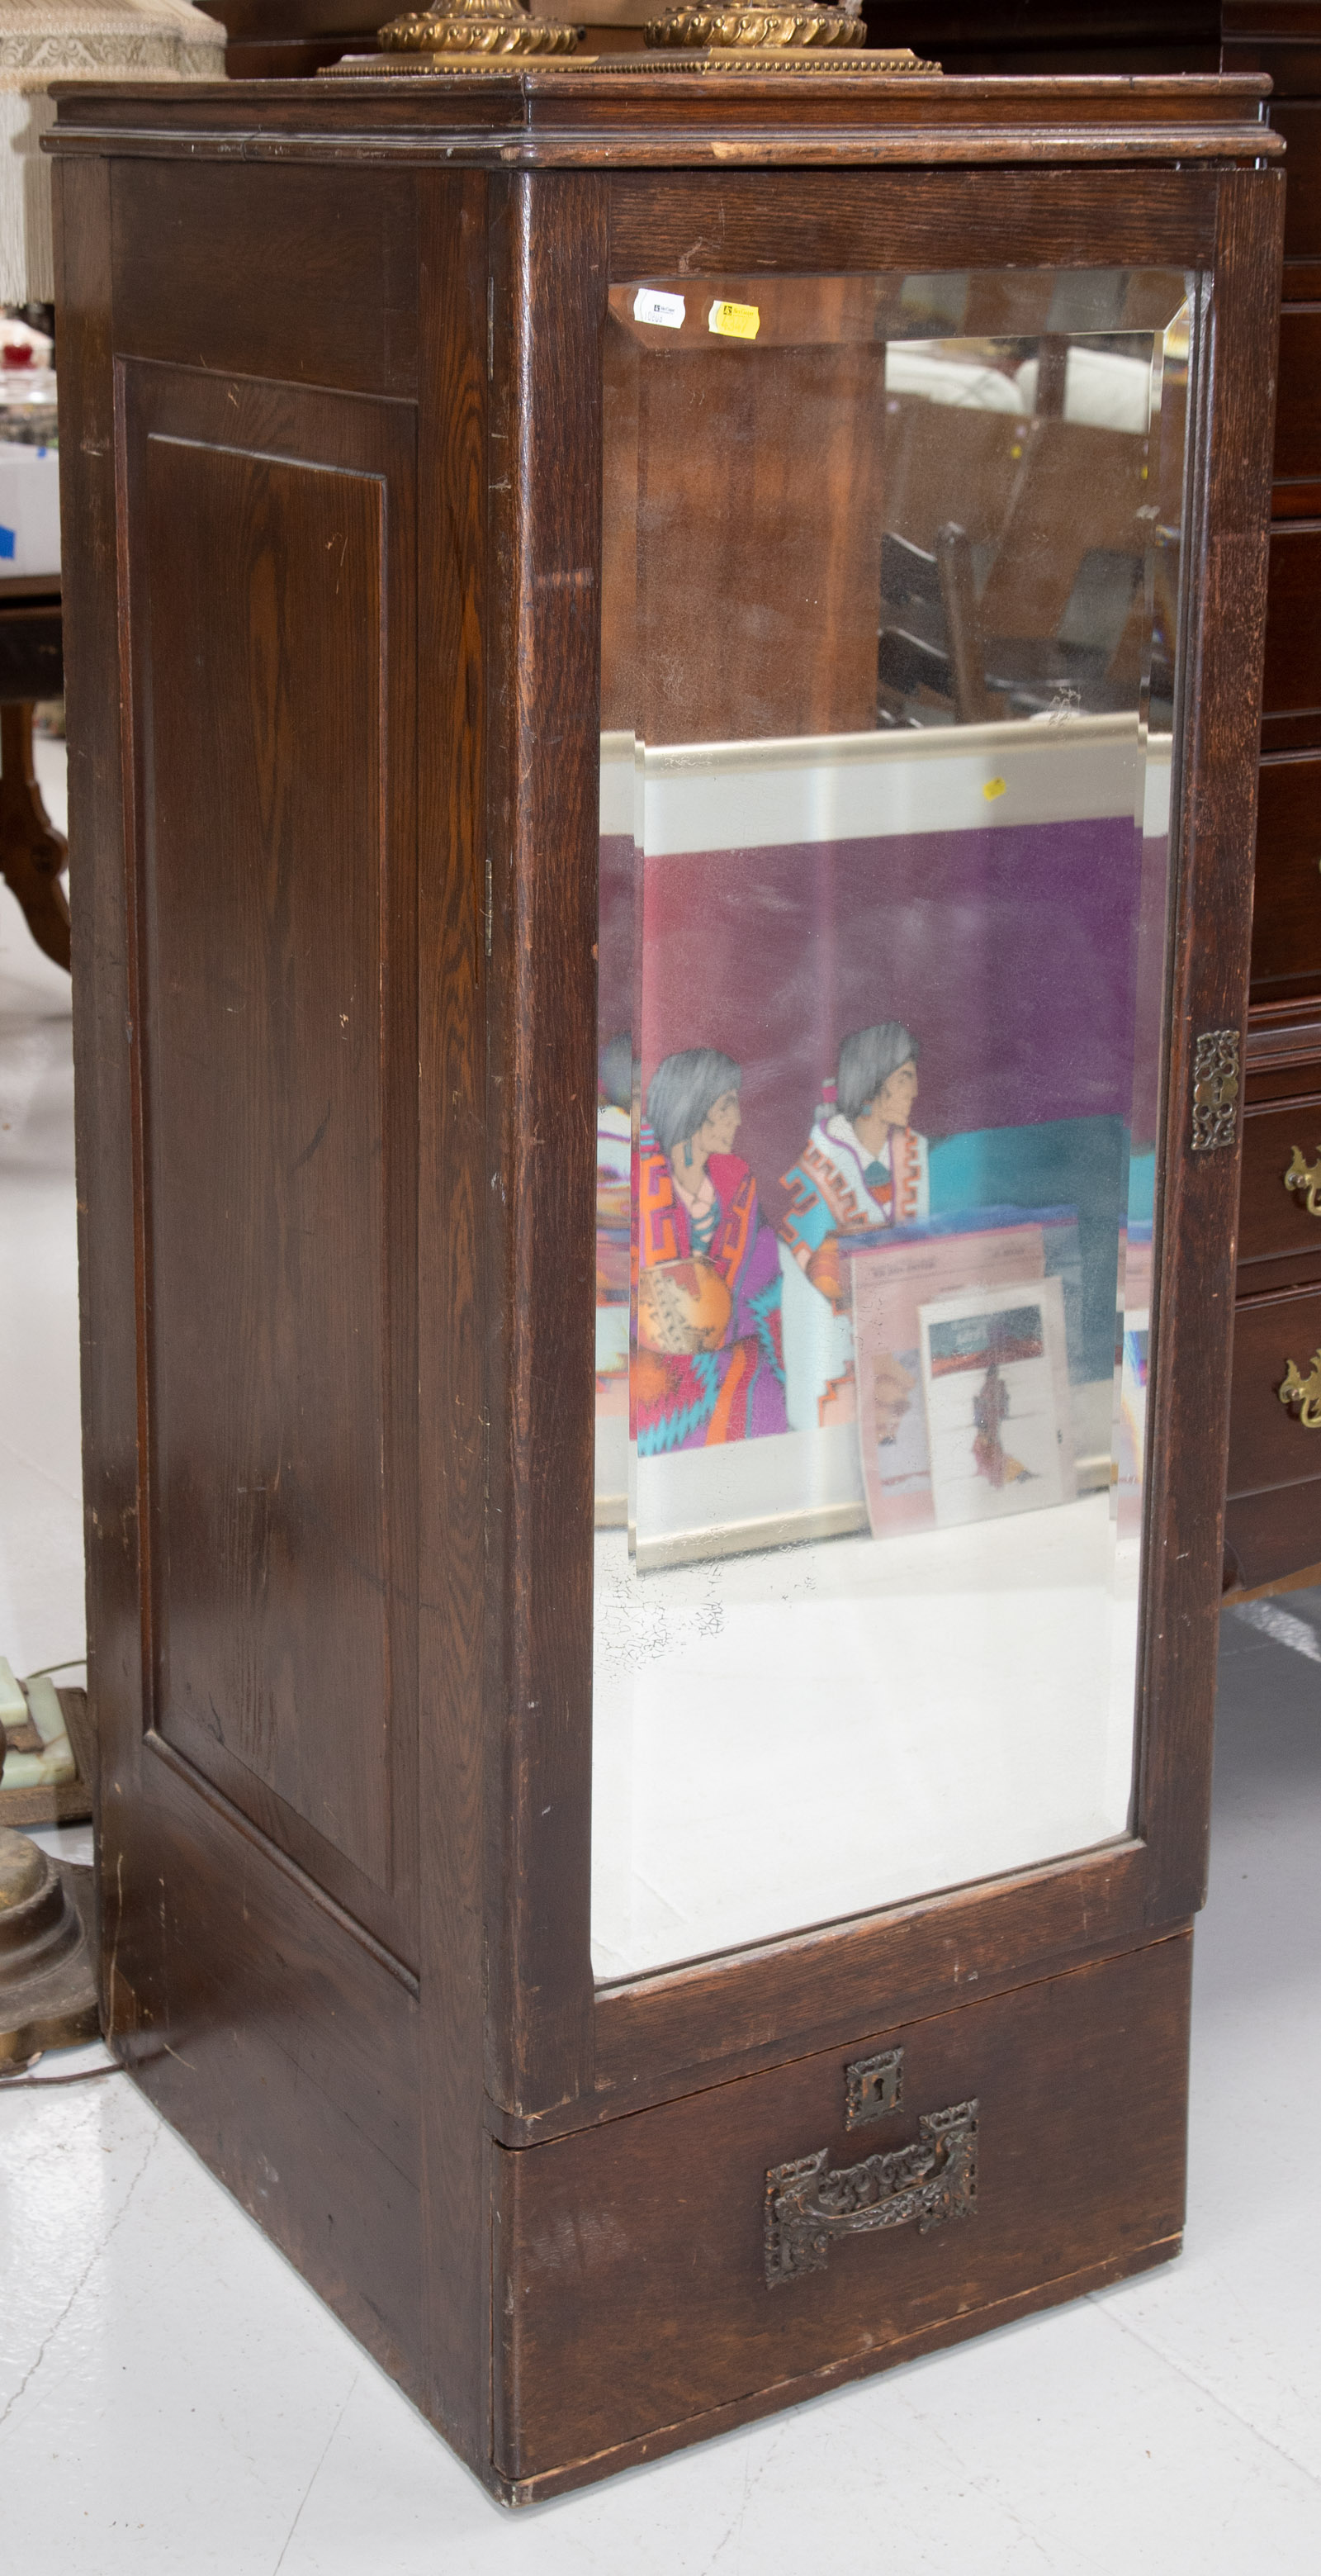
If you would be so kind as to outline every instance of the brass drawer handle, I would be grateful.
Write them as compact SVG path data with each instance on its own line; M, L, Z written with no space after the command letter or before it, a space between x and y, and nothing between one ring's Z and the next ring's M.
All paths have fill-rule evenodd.
M769 2289L825 2268L833 2239L899 2227L915 2220L921 2234L948 2220L976 2214L978 2101L973 2099L918 2118L919 2139L914 2145L876 2153L855 2165L829 2170L829 2147L767 2171L765 2181L765 2277Z
M1305 1193L1306 1213L1315 1218L1321 1218L1321 1152L1318 1152L1311 1164L1307 1164L1300 1148L1294 1146L1290 1164L1284 1176L1284 1187L1288 1192Z
M1297 1419L1307 1431L1321 1430L1321 1349L1313 1354L1309 1375L1304 1379L1292 1358L1287 1364L1285 1379L1278 1391L1280 1402L1287 1407L1297 1403L1299 1408Z

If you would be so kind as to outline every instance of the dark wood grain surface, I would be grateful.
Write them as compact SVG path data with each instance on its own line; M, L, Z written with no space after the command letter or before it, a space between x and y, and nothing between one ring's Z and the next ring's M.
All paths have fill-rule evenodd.
M116 316L119 352L237 372L278 382L293 380L365 393L415 394L417 378L416 196L411 178L365 171L350 190L333 170L171 163L114 166L112 203L115 276L122 289ZM266 258L263 245L279 238L280 258Z
M425 2405L467 2459L489 2460L489 2374L473 2362L490 2347L490 2248L483 2126L485 1994L483 1782L499 1770L485 1743L487 1447L485 1234L492 1171L485 1130L486 836L487 192L484 177L431 174L419 183L419 710L426 755L418 767L419 1144L417 1261L419 1314L418 1638L420 1671L418 1800L425 1862L420 1874L422 1989L419 2115L422 2186Z
M1269 698L1280 706L1264 723L1254 919L1249 1099L1255 1108L1294 1095L1301 1107L1317 1078L1307 1070L1307 1044L1289 1065L1288 1030L1278 1025L1281 1004L1321 1010L1321 894L1313 791L1321 712L1313 691L1317 624L1316 530L1321 521L1321 333L1321 11L1312 0L1225 0L1226 56L1268 71L1277 84L1271 122L1286 142L1288 175L1274 508L1277 534ZM1228 1562L1241 1583L1256 1585L1291 1576L1321 1559L1321 1491L1305 1440L1290 1444L1300 1480L1291 1490L1272 1488L1229 1503L1226 1533ZM1245 1132L1242 1292L1250 1296L1321 1283L1321 1250L1306 1239L1304 1217L1296 1214L1287 1251L1275 1198L1280 1185L1273 1145L1289 1119L1249 1119ZM1274 1443L1278 1426L1261 1413L1260 1354L1246 1321L1236 1347L1232 1444L1235 1455L1255 1451L1267 1425ZM1267 1082L1261 1049L1268 1041L1272 1068Z
M1271 543L1268 619L1266 633L1263 706L1268 718L1295 716L1303 720L1303 741L1312 742L1321 732L1321 628L1314 614L1315 601L1321 593L1321 522L1275 527ZM1267 750L1289 747L1268 729L1263 738Z
M1280 380L1274 472L1277 479L1316 478L1321 472L1321 309L1287 304L1281 318L1280 345Z
M1232 1329L1238 1172L1232 1152L1189 1150L1196 1034L1245 1025L1253 879L1259 699L1255 685L1266 626L1267 540L1272 442L1268 341L1279 290L1284 185L1277 175L1226 179L1221 192L1215 277L1216 321L1194 451L1205 461L1184 546L1192 592L1182 647L1184 745L1175 775L1181 857L1163 1106L1162 1201L1157 1220L1156 1271L1141 1684L1145 1715L1135 1819L1156 1857L1148 1900L1152 1922L1198 1909L1204 1897L1211 1777L1211 1737L1205 1714L1213 1707Z
M492 1872L488 2086L499 2104L535 2111L590 2089L593 2013L589 1950L595 1225L597 852L600 746L601 348L608 272L606 183L567 172L543 188L512 177L495 192L492 213L492 538L495 597L490 790L492 1009L488 1103L492 1272L488 1332L492 1426L490 1676L498 1732L487 1806Z
M1253 1000L1263 1003L1288 996L1321 993L1321 752L1264 760L1260 773L1257 860L1252 956Z
M611 273L622 279L782 268L917 271L942 262L951 229L992 224L1014 238L1027 264L1091 265L1101 237L1117 266L1201 265L1214 248L1215 181L1197 174L1150 173L1139 190L1123 171L1061 171L1047 195L1026 172L924 171L920 187L897 177L885 189L846 190L833 172L768 172L754 194L722 172L628 173L612 189Z
M82 85L59 92L54 150L102 152L112 139L117 156L172 158L186 138L188 155L312 161L347 152L352 160L426 158L445 137L449 158L486 160L496 166L681 166L751 160L762 165L1012 162L1066 167L1076 163L1258 162L1283 157L1283 144L1264 127L1265 79L1163 78L812 78L810 104L799 82L743 75L686 80L662 73L578 73L548 66L486 79L476 76L173 85Z
M405 1397L415 1382L416 1041L412 720L413 411L150 366L126 376L127 553L132 621L139 919L138 1014L145 1166L142 1208L148 1433L141 1506L152 1543L153 1726L406 1961L416 1966L415 1438Z
M1271 103L1270 116L1272 129L1285 141L1288 185L1284 248L1286 262L1321 258L1321 99L1304 103ZM1318 56L1318 81L1321 85L1321 55Z
M134 1010L127 923L119 697L105 676L119 670L116 439L110 289L110 165L89 161L55 190L57 253L61 263L60 384L80 423L78 444L61 449L61 513L67 634L68 790L76 1006L74 1036L84 1514L88 1633L88 1701L101 1752L98 1838L105 2007L119 2015L120 1983L147 1996L154 1990L157 1928L151 1894L150 1834L141 1799L142 1735L146 1719L138 1494L139 1389L136 1112L132 1035Z
M388 1921L374 1914L381 1893L244 1763L215 1786L152 1726L152 1561L143 1501L153 1421L153 1311L147 1295L153 1215L147 1107L176 1116L170 1084L198 1083L193 1043L207 1014L235 995L200 989L192 1021L164 994L169 1062L154 1066L145 1042L147 1016L163 1001L145 964L140 898L146 798L136 721L165 697L180 801L171 816L155 896L177 901L165 944L191 964L209 904L240 899L232 857L220 832L206 853L210 869L171 874L180 844L214 827L232 779L224 767L206 777L212 811L199 817L177 729L192 727L200 775L224 741L215 700L195 680L213 638L196 628L152 663L132 538L127 398L116 404L115 337L132 348L133 280L121 274L116 323L112 291L111 169L91 161L61 188L60 380L80 424L61 450L75 927L77 1111L90 1697L101 1748L98 1856L108 2026L138 2079L389 2369L422 2394L418 2155L417 1980L398 1955L411 1941L392 1889ZM212 555L197 561L205 510L175 531L210 610L223 670L248 708L248 746L264 744L263 856L287 853L289 824L300 787L321 796L336 776L339 737L287 721L318 666L324 674L337 633L308 638L296 665L274 611L295 560L316 586L317 567L278 510L251 601L257 651L242 673L223 668L233 557L215 528ZM269 387L189 375L183 400L194 407L159 424L188 454L209 442L220 469L252 472L255 451L320 403L289 384L300 368L296 339L284 347L285 381ZM379 490L382 456L352 453L354 436L372 435L373 407L340 413L345 445L285 465L334 485L342 464L350 505ZM269 1207L245 1194L208 1296L270 1222ZM415 1267L395 1233L359 1254L408 1306ZM342 1742L352 1767L379 1740L383 1711L354 1700ZM252 907L234 927L239 946L269 921L270 873L260 860L248 881ZM166 1180L186 1197L206 1188L194 1131ZM412 790L411 698L395 710L398 783ZM324 1709L302 1702L306 1732L283 1756L310 1765ZM253 1350L276 1326L261 1296L243 1318ZM178 349L198 356L196 310L179 309ZM371 909L370 953L380 959L389 903ZM334 1224L352 1246L358 1177ZM297 956L270 1005L278 1012L297 994ZM404 1856L417 1814L412 1791L398 1819ZM169 583L171 614L184 620L199 606ZM380 814L364 843L379 888ZM294 1426L314 1443L334 1436L329 1419ZM405 1385L388 1375L392 1407L409 1423ZM268 730L253 732L253 705L272 710ZM362 707L355 704L348 740L362 742ZM224 420L200 421L197 405L219 404ZM401 564L404 612L415 550ZM167 369L144 369L169 394ZM212 1126L222 1165L230 1140ZM148 1103L151 1073L160 1070L158 1098Z
M1280 214L1254 91L1168 85L815 87L810 110L770 83L580 82L543 75L511 81L67 93L60 106L62 382L81 427L64 449L75 895L91 1683L101 1734L105 1970L114 2038L147 2090L498 2492L576 2479L860 2368L879 2277L891 2357L1158 2259L1178 2242L1187 1944L1176 1938L1202 1893L1237 1158L1187 1154L1192 1038L1243 1017L1270 427L1264 402ZM764 257L778 226L785 269L1009 263L1216 264L1187 560L1185 742L1168 1089L1141 1779L1131 1838L1109 1850L600 1995L590 1977L592 1286L602 341L609 275ZM965 2275L920 2271L934 2240L853 2246L774 2353L730 2271L748 2170L814 2145L824 2052L909 2024L922 2099L977 2080L1007 2151L993 2225L960 2250ZM703 2179L698 2278L659 2222L677 2141ZM638 2230L652 2212L656 2332L637 2337Z
M845 2131L844 2056L827 2053L575 2139L495 2157L496 2216L512 2287L497 2346L495 2466L514 2481L558 2470L687 2419L692 2439L705 2413L777 2383L797 2391L842 2361L876 2369L908 2337L994 2305L1032 2283L1066 2282L1086 2265L1174 2247L1182 2224L1185 2144L1180 2081L1187 2041L1191 1943L1184 1937L960 2011L866 2035L860 2053L903 2045L903 2105L869 2129ZM921 2233L913 2226L831 2245L825 2270L768 2290L763 2263L766 2170L825 2147L835 2168L917 2138L916 2115L973 2099L979 2107L977 2214Z

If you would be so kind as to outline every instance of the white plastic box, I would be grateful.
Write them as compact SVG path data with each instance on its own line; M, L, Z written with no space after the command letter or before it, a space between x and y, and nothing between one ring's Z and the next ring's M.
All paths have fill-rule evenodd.
M57 449L0 441L0 578L59 573L61 562Z

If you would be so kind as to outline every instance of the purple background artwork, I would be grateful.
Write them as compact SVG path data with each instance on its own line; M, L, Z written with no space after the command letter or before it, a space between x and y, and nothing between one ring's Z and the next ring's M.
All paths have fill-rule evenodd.
M823 1078L833 1072L840 1038L851 1029L894 1017L907 1023L922 1045L916 1127L933 1138L974 1130L1094 1116L1130 1117L1133 1101L1134 988L1142 845L1133 824L1120 818L665 857L647 862L641 1041L643 1090L664 1054L695 1045L716 1045L742 1063L744 1124L736 1148L751 1164L772 1222L784 1204L775 1185L802 1149ZM633 842L608 838L601 845L600 1029L603 1040L631 1024Z

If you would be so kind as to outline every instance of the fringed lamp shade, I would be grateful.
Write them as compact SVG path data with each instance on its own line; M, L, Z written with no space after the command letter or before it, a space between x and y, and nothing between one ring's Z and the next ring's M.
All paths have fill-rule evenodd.
M48 85L68 79L134 78L151 81L224 77L225 29L186 0L0 0L0 304L54 299L49 170L39 140L54 116Z

